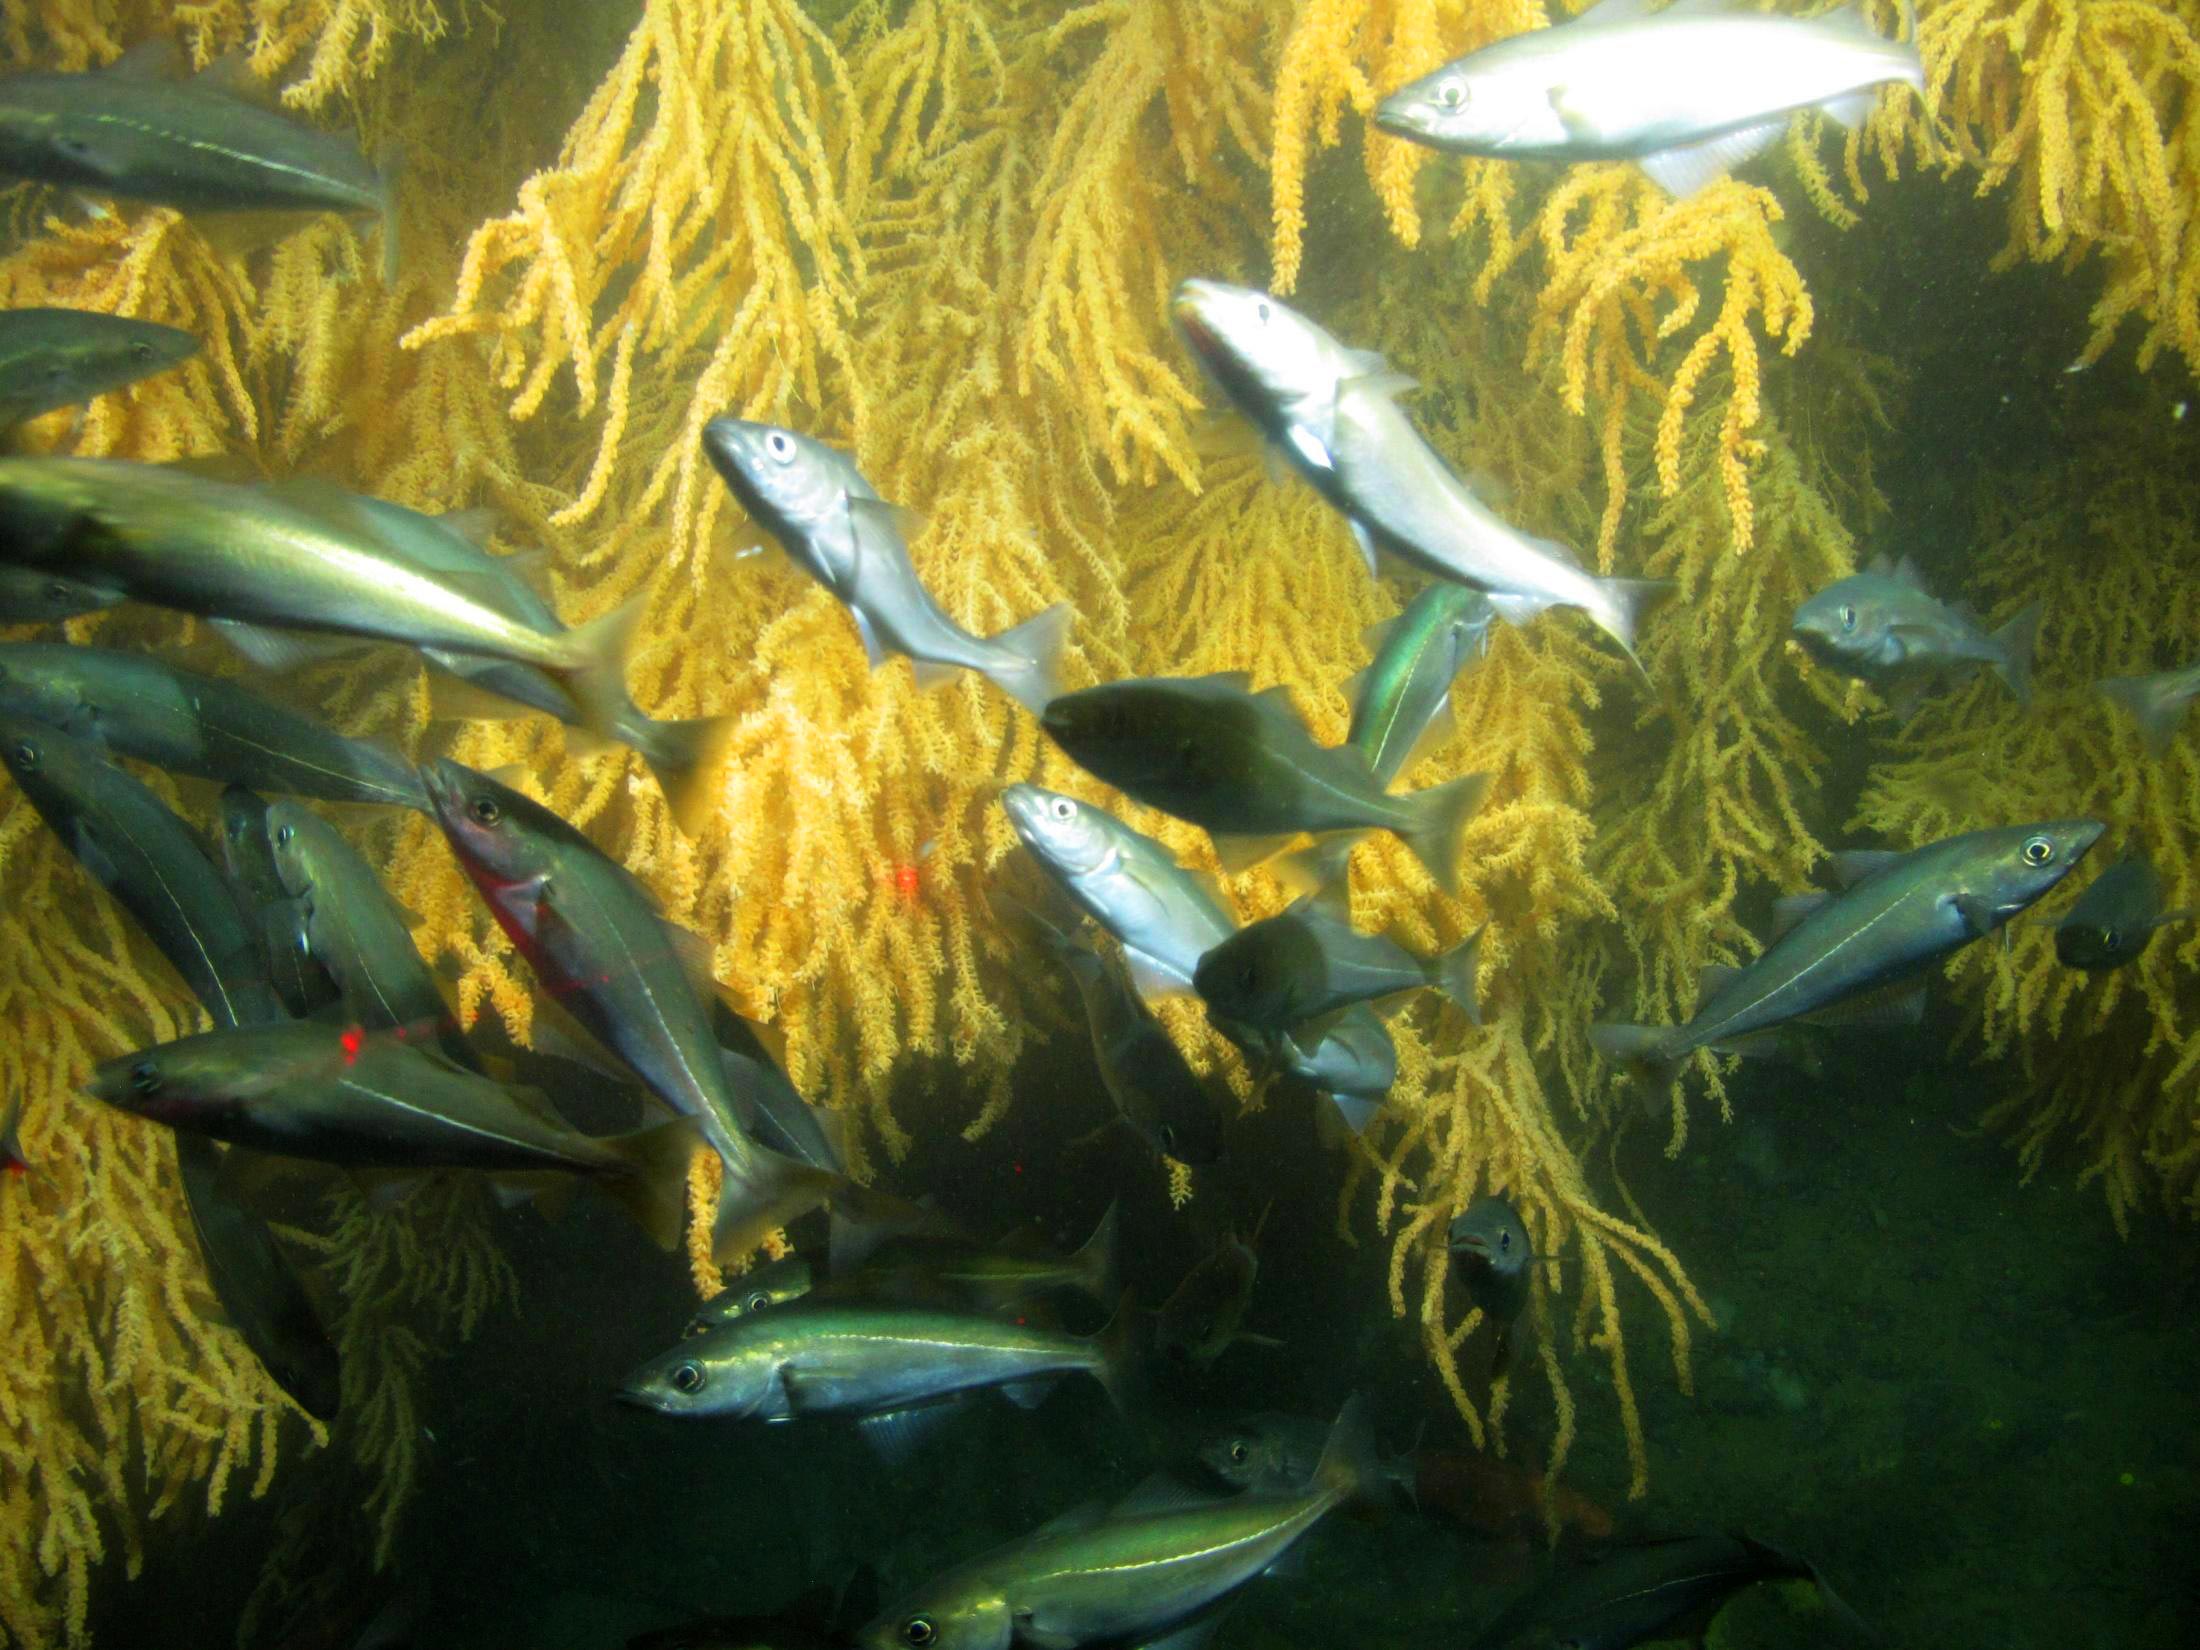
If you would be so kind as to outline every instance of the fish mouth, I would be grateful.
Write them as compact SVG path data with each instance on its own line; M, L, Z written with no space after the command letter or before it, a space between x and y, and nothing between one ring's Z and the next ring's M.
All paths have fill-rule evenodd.
M631 1407L654 1412L660 1408L657 1402L646 1390L630 1386L622 1386L613 1389L611 1396L614 1402Z
M1394 137L1411 138L1419 134L1419 123L1412 118L1410 106L1393 98L1385 100L1377 106L1370 122L1376 129Z

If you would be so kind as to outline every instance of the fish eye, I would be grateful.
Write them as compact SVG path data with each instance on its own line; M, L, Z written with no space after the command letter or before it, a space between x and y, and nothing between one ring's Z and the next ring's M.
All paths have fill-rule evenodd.
M678 1392L691 1395L701 1390L705 1383L704 1373L700 1365L692 1360L677 1365L671 1376L671 1383Z
M1053 815L1057 820L1067 822L1075 816L1075 804L1068 798L1058 797L1050 804Z
M60 362L54 362L45 368L45 377L49 383L58 385L66 381L69 375L67 366Z
M35 772L39 768L41 757L39 747L33 740L25 739L17 743L12 753L15 764L22 772Z
M745 1303L745 1309L750 1312L765 1310L771 1303L769 1295L761 1291L750 1294Z
M286 846L292 841L295 833L295 827L289 824L279 825L274 834L274 839L277 845Z
M153 1061L141 1061L132 1067L129 1075L132 1091L141 1096L150 1096L157 1093L162 1085L161 1072Z
M1511 1242L1511 1235L1509 1231L1500 1231L1498 1238L1498 1245L1500 1249L1509 1249Z
M911 1618L902 1625L901 1634L903 1641L915 1650L920 1650L933 1644L938 1636L936 1626L929 1617L917 1616Z
M2030 866L2041 867L2050 864L2055 856L2055 844L2046 836L2033 836L2025 842L2021 850L2024 861Z
M471 804L470 810L474 818L484 826L495 826L502 818L502 808L494 798L486 796L476 798Z
M1234 1463L1242 1464L1249 1459L1250 1451L1243 1439L1231 1441L1228 1452L1230 1460Z
M2113 952L2122 949L2122 938L2118 930L2112 927L2102 930L2100 935L2101 943L2106 950Z
M1447 80L1437 90L1436 101L1440 107L1448 111L1456 110L1465 102L1466 92L1464 85L1459 80Z
M154 351L149 342L141 339L131 343L130 352L133 359L141 363L151 362L154 358Z
M1176 1132L1171 1124L1162 1123L1157 1130L1157 1139L1164 1152L1172 1152L1176 1141Z
M766 450L772 458L782 463L790 461L794 454L794 441L785 431L775 430L766 437Z
M1858 616L1856 608L1849 604L1843 604L1838 610L1838 617L1844 632L1853 632L1856 628Z
M67 602L74 599L75 593L65 581L56 580L48 584L46 593L49 598L58 602Z

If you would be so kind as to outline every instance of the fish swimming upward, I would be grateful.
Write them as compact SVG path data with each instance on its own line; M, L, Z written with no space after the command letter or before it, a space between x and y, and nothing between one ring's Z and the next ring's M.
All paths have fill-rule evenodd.
M1059 658L1072 612L1059 604L990 639L968 632L943 610L918 578L905 541L909 515L882 500L849 458L825 444L787 429L726 417L710 421L702 436L707 457L746 512L805 570L849 609L874 669L894 653L910 657L922 689L956 669L977 670L1037 715L1059 691Z
M1643 0L1605 0L1570 20L1517 33L1452 62L1387 96L1372 121L1383 132L1453 154L1568 161L1631 159L1671 194L1687 196L1778 139L1795 111L1815 107L1853 129L1872 112L1879 85L1893 83L1926 89L1914 14L1905 0L1909 39L1892 41L1873 33L1858 5L1807 18L1758 11L1739 0L1680 0L1657 11Z

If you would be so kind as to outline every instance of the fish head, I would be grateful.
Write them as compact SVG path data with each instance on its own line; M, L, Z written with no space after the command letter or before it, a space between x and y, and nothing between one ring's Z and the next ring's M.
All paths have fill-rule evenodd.
M1298 1020L1296 983L1308 969L1320 968L1319 946L1297 925L1280 918L1250 924L1202 955L1194 971L1193 987L1213 1012L1234 1023L1279 1031L1288 1029Z
M1506 1198L1493 1195L1478 1199L1450 1224L1446 1246L1455 1258L1469 1260L1486 1266L1500 1277L1517 1277L1533 1260L1532 1240L1516 1209Z
M1228 1429L1205 1442L1197 1452L1200 1463L1221 1480L1237 1488L1259 1492L1296 1489L1289 1466L1287 1441L1255 1423Z
M38 394L54 406L63 406L90 399L182 363L197 353L200 341L192 334L172 327L121 317L105 317L101 323L72 337L42 365Z
M92 582L36 567L9 565L0 567L0 624L49 624L85 613L109 609L124 600L122 593Z
M2136 956L2151 933L2150 929L2127 930L2113 925L2081 921L2074 916L2064 920L2055 928L2055 943L2058 960L2065 966L2085 971L2107 971L2124 965Z
M562 845L575 836L571 826L528 797L497 780L446 758L424 765L420 774L437 818L470 878L493 900L502 891L546 885L552 874Z
M1545 153L1565 145L1570 135L1552 86L1544 75L1515 73L1501 66L1468 58L1449 63L1391 93L1378 104L1371 123L1387 135L1450 153L1493 156Z
M1792 627L1799 641L1819 661L1838 670L1887 669L1902 663L1907 651L1898 631L1904 613L1918 602L1916 589L1884 574L1864 573L1839 580L1806 600L1796 611Z
M1947 897L1967 899L1990 914L1998 922L2018 914L2044 896L2071 872L2105 830L2103 823L2088 819L2068 819L1976 832L1971 836L1972 851L1957 870Z
M1033 785L1022 783L1009 786L1002 795L1002 805L1021 840L1051 870L1066 877L1084 877L1105 869L1116 852L1111 817L1094 805Z
M1261 290L1196 278L1178 284L1170 310L1177 331L1191 353L1236 408L1272 437L1313 415L1325 430L1339 383L1357 374L1350 353L1337 339L1307 317Z
M72 815L80 812L96 789L101 774L110 764L90 742L70 735L44 722L16 714L0 714L0 759L21 788L45 809L57 809Z
M814 1283L812 1265L802 1257L790 1254L754 1267L700 1307L691 1318L684 1333L691 1338L712 1329L767 1310L809 1293Z
M876 496L844 455L822 442L783 427L722 416L707 423L702 438L706 456L750 518L813 575L835 590L845 590L854 578L857 541L850 515L850 499Z
M1178 693L1176 684L1165 680L1130 679L1106 683L1053 698L1040 718L1043 729L1085 770L1133 795L1149 795L1157 786L1167 794L1218 781L1211 775L1213 744L1206 736L1215 721L1205 706Z
M293 898L304 898L313 890L320 832L328 828L315 816L296 802L279 801L266 805L264 827L279 881L285 893Z
M1165 1105L1153 1126L1153 1145L1164 1155L1193 1167L1215 1163L1224 1156L1225 1134L1222 1109L1214 1103L1204 1085L1199 1085Z
M782 1419L785 1415L785 1395L779 1381L777 1360L770 1348L725 1344L722 1335L690 1338L641 1366L626 1378L614 1395L619 1401L671 1416L705 1415L730 1418Z
M205 1128L240 1110L278 1084L297 1075L298 1061L271 1057L264 1038L241 1044L233 1035L216 1032L186 1038L101 1062L87 1083L85 1091L107 1104L157 1123ZM330 1027L327 1032L325 1053L332 1066L340 1057L346 1033Z
M1013 1611L996 1586L977 1577L952 1573L869 1623L855 1637L859 1650L1008 1650L1016 1637Z

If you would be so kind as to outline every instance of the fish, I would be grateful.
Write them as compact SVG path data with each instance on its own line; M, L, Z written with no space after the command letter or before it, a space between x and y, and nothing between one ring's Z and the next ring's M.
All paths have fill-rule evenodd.
M1758 12L1734 0L1681 0L1654 12L1644 0L1603 0L1569 21L1508 36L1393 91L1378 104L1372 122L1378 131L1448 153L1518 160L1631 160L1672 195L1688 196L1773 143L1797 111L1816 107L1852 130L1869 117L1882 84L1908 84L1922 97L1927 83L1908 0L1909 39L1892 41L1874 33L1857 4L1808 18Z
M134 53L105 69L76 73L21 73L0 77L0 176L196 213L259 212L332 212L346 217L373 216L383 224L385 278L394 278L398 250L393 180L370 164L353 143L239 96L211 71L180 81L145 72L147 60Z
M1295 1032L1256 1038L1239 1027L1234 1038L1249 1053L1326 1094L1351 1132L1362 1132L1375 1115L1397 1078L1397 1050L1378 1012L1364 1004L1349 1007L1323 1030L1318 1040L1308 1041Z
M102 1102L152 1122L267 1153L363 1169L418 1170L455 1167L501 1175L581 1175L614 1196L661 1249L676 1248L685 1216L687 1170L700 1139L693 1121L681 1118L619 1137L589 1137L567 1127L537 1094L507 1088L393 1032L306 1021L202 1032L100 1063L85 1089Z
M810 1294L816 1282L812 1265L799 1255L790 1254L753 1266L721 1292L703 1303L691 1316L682 1333L689 1339L754 1313L765 1311Z
M1118 1119L1155 1153L1196 1167L1214 1163L1223 1152L1223 1115L1215 1097L1189 1065L1173 1038L1140 996L1121 966L1105 957L1079 933L1039 911L1024 906L1022 916L1043 945L1070 976L1083 1006L1097 1067Z
M1331 1424L1319 1418L1267 1411L1245 1417L1202 1441L1196 1453L1201 1465L1232 1489L1257 1495L1282 1496L1302 1492L1311 1481L1328 1437ZM1376 1474L1390 1492L1390 1499L1412 1507L1416 1498L1414 1453L1410 1451L1393 1456L1375 1455L1372 1459Z
M892 1416L982 1388L1001 1387L1013 1401L1033 1405L1064 1374L1088 1374L1120 1405L1131 1377L1133 1310L1126 1301L1100 1335L1080 1338L1043 1325L925 1304L809 1298L738 1318L682 1342L634 1371L617 1390L619 1400L669 1415L784 1422L823 1415Z
M191 333L165 325L94 311L44 307L0 309L0 442L19 425L49 411L80 404L181 364L196 354L200 341Z
M2095 820L2068 819L1963 833L1911 851L1836 853L1833 864L1844 891L1784 902L1794 923L1744 968L1707 971L1705 998L1692 1020L1675 1028L1601 1024L1590 1027L1590 1042L1607 1059L1651 1073L1670 1069L1699 1047L1725 1048L1757 1032L1818 1013L1903 980L1973 940L1985 937L2049 892L2081 861L2105 827Z
M2160 928L2194 920L2200 912L2188 907L2165 911L2163 886L2159 875L2146 859L2128 855L2096 878L2081 894L2055 928L2057 958L2068 967L2095 972L2113 970L2136 960Z
M854 1636L857 1650L1077 1650L1084 1646L1153 1644L1212 1609L1279 1561L1324 1517L1349 1501L1381 1498L1383 1487L1364 1404L1356 1397L1343 1406L1308 1484L1293 1494L1190 1499L1170 1488L1135 1495L1112 1509L1078 1509L1024 1537L960 1565L906 1594Z
M1509 1365L1513 1331L1530 1297L1531 1270L1536 1258L1532 1238L1512 1203L1499 1194L1481 1196L1451 1222L1446 1238L1454 1275L1463 1285L1471 1304L1482 1310L1493 1326L1492 1374L1502 1374Z
M1216 1019L1275 1033L1326 1021L1348 1006L1425 988L1444 994L1474 1025L1482 1022L1476 983L1481 930L1438 957L1422 959L1388 938L1355 930L1342 889L1333 888L1301 898L1278 914L1247 925L1202 958L1195 972L1194 985Z
M1594 1563L1565 1569L1514 1601L1473 1639L1469 1650L1619 1650L1669 1636L1687 1623L1707 1620L1734 1592L1759 1581L1801 1579L1813 1582L1827 1602L1861 1637L1878 1638L1839 1598L1813 1564L1742 1534L1717 1532L1606 1549Z
M439 821L462 867L546 991L678 1113L693 1117L726 1169L712 1234L713 1253L727 1265L748 1255L774 1230L829 1200L849 1185L842 1176L786 1157L751 1140L698 982L708 978L707 963L693 955L640 883L549 809L494 779L442 758L421 770Z
M1054 606L994 637L978 637L957 624L938 604L918 578L905 541L917 525L909 513L883 501L848 456L820 441L780 427L723 416L706 424L702 438L707 458L751 519L850 611L874 669L895 653L911 659L920 690L959 668L985 676L1036 715L1059 693L1060 658L1072 614L1067 604Z
M1670 581L1601 578L1585 570L1566 546L1519 531L1490 510L1415 428L1397 402L1413 385L1374 351L1349 348L1308 318L1261 291L1193 278L1178 285L1170 308L1176 328L1197 361L1235 407L1346 520L1372 573L1378 550L1387 550L1426 573L1482 591L1500 618L1519 624L1552 607L1578 608L1640 666L1635 644L1641 613L1673 588Z
M224 790L218 805L220 856L240 906L261 942L266 975L291 1017L305 1018L343 1001L343 991L312 952L298 924L292 902L277 871L267 818L270 804L246 787L231 785Z
M338 985L346 1011L365 1031L392 1031L402 1040L433 1047L453 1064L479 1072L481 1064L464 1037L440 984L421 956L411 934L418 920L391 897L374 871L330 824L296 802L278 802L267 809L265 822L276 875L284 900L269 916L292 949L316 961Z
M1375 654L1368 667L1346 685L1354 706L1347 743L1362 751L1378 783L1387 789L1447 724L1451 686L1466 665L1484 653L1496 611L1482 592L1439 580L1424 587L1397 617L1369 630L1367 640Z
M0 560L0 625L46 624L113 607L126 599L124 592L100 581L78 578L52 570L16 566Z
M2165 754L2194 697L2200 696L2200 663L2174 670L2152 674L2110 678L2098 683L2098 692L2135 718L2148 751L2158 757Z
M1155 1348L1180 1362L1204 1370L1234 1344L1283 1345L1274 1338L1248 1332L1242 1328L1259 1272L1257 1244L1266 1219L1266 1209L1249 1237L1240 1239L1234 1227L1226 1229L1212 1252L1195 1265L1159 1309L1155 1333Z
M21 1140L22 1098L19 1093L11 1096L4 1113L0 1113L0 1174L10 1178L23 1178L30 1173L31 1165Z
M953 1302L986 1312L1012 1311L1055 1289L1075 1291L1104 1306L1115 1298L1120 1212L1112 1202L1083 1244L1067 1255L1038 1240L985 1245L924 1232L893 1235L873 1244L848 1274L835 1273L835 1292L859 1297Z
M354 496L393 549L433 576L454 577L514 621L545 635L563 635L569 630L520 569L535 565L538 553L498 556L486 550L487 511L460 511L434 517L381 499ZM621 682L603 731L640 755L659 784L684 832L693 837L700 830L716 797L715 785L733 723L724 716L661 720L639 710ZM488 696L548 714L569 726L588 727L589 713L569 689L538 666L428 647L421 654L433 668ZM468 716L485 708L470 703L462 708Z
M1055 698L1040 720L1048 733L1080 766L1138 801L1209 830L1227 866L1255 865L1297 834L1387 829L1404 840L1443 888L1455 893L1462 833L1487 792L1490 776L1475 772L1406 796L1392 797L1380 788L1359 749L1319 746L1279 686L1254 695L1243 672L1187 678L1130 678Z
M1967 665L1982 664L1992 669L2020 704L2030 703L2032 662L2043 605L2036 601L1989 634L1964 613L1927 594L1913 563L1877 558L1866 572L1843 578L1807 599L1794 614L1793 629L1808 652L1827 665L1880 688L1903 718L1914 713L1928 680Z
M49 723L106 750L179 773L266 791L344 802L427 809L426 794L411 763L371 742L349 738L238 683L183 669L142 653L87 646L25 642L0 644L0 708Z
M500 658L542 667L572 689L593 728L608 729L625 697L622 658L640 606L634 601L579 629L550 636L524 626L456 580L432 575L412 562L374 515L348 495L321 485L250 485L211 478L184 467L106 459L0 456L0 562L93 579L139 600L230 622L225 634L251 652L258 625L333 633Z

